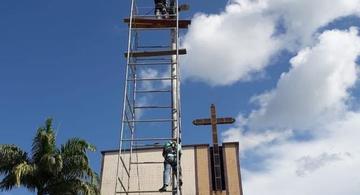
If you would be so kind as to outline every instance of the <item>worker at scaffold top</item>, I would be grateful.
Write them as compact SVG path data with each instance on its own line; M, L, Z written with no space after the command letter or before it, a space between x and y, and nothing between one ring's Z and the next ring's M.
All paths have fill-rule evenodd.
M171 169L176 177L177 175L177 154L179 154L179 159L180 161L181 153L181 145L176 143L175 141L169 141L165 143L163 147L163 151L162 156L164 157L164 161L163 180L163 186L158 190L161 192L167 191L166 190L170 183L171 171ZM182 185L181 174L180 175L179 183L180 187Z
M167 8L167 1L165 0L154 0L155 5L155 9L154 13L157 19L160 19L165 17L165 18L169 17L166 15L168 15Z

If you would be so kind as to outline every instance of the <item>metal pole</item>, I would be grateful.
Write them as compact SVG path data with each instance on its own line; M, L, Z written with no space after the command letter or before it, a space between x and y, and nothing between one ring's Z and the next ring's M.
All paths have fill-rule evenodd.
M177 78L176 76L177 84L177 92L176 96L177 100L177 144L181 146L182 145L181 140L181 111L180 90L180 78L179 57L179 0L176 0L175 12L176 14L176 56L177 56L176 60L176 64ZM182 179L182 171L180 155L181 155L181 147L179 151L179 149L177 149L177 189L177 195L182 195L181 185L180 182Z
M172 55L171 58L171 78L172 78L171 82L172 94L171 92L172 104L172 120L173 118L172 127L172 136L175 140L178 136L177 134L178 132L178 120L177 122L178 116L178 101L177 97L178 93L177 88L178 90L177 84L178 86L177 73L177 55ZM177 50L177 30L172 29L170 33L171 33L171 49L173 50ZM174 10L173 6L175 6L175 4L174 0L170 0L170 9Z
M125 75L125 80L124 95L123 104L122 121L126 120L125 119L125 109L126 101L128 86L128 76L129 72L130 54L131 47L132 27L133 15L135 0L131 0L131 10L129 27L128 36L128 47L127 49L128 53L126 66ZM122 122L120 134L120 138L118 155L117 162L115 184L114 195L116 195L118 181L119 171L119 165L122 152L122 146L123 142L122 141L124 134L124 123Z
M176 29L171 30L171 48L172 50L176 50L176 55L172 55L171 60L171 78L172 78L171 82L172 94L171 92L172 102L172 120L173 118L172 127L172 138L177 140L177 145L181 144L180 142L179 117L179 94L178 66L178 57L179 53L178 40L178 1L176 0L170 0L170 15L172 15L171 19L176 19L177 23ZM181 191L180 190L179 182L180 178L180 170L181 168L180 163L179 152L177 148L177 164L176 181L173 173L173 184L177 183L177 189L178 190L174 191L174 184L173 187L173 195L180 195Z

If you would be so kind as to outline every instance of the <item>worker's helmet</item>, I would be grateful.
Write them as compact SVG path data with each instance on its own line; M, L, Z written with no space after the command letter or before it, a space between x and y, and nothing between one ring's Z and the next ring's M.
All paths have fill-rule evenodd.
M166 142L164 145L164 147L168 147L171 146L171 142L169 141L170 142Z
M164 148L172 148L176 146L176 143L172 141L169 141L164 144Z
M172 141L169 141L164 144L164 149L166 153L172 153L176 152L176 142Z

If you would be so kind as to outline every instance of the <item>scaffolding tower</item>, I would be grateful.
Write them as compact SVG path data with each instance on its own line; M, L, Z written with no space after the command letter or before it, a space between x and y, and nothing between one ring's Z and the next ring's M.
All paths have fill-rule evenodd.
M122 121L120 133L120 138L116 172L116 183L113 195L120 194L158 193L158 189L150 190L143 190L140 178L139 167L143 164L155 164L164 162L139 162L137 155L136 149L151 146L157 146L161 143L167 141L176 141L181 147L181 120L180 89L179 56L186 54L186 49L179 48L179 29L187 29L190 24L190 20L179 20L179 12L188 7L186 6L179 6L178 0L167 0L165 5L166 13L155 10L154 0L131 0L131 6L130 17L123 20L129 26L128 37L128 46L127 50L124 54L126 58L124 96L123 100ZM181 168L180 152L178 149L177 154L177 173L173 173L172 182L172 189L167 192L179 195L183 194L180 186ZM136 182L137 189L129 188ZM132 178L135 173L137 182Z

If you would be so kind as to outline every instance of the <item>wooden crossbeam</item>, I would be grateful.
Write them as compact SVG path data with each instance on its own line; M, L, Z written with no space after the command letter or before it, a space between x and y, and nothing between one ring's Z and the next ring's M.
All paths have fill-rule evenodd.
M235 119L231 117L227 117L223 118L217 118L216 120L216 124L231 124L235 122ZM197 119L193 121L193 124L197 126L204 125L211 125L211 119L207 118L208 119Z
M144 18L133 18L132 21L132 28L176 28L176 19L162 19ZM189 28L187 27L191 24L191 20L179 20L179 28L184 29ZM124 21L126 23L129 25L130 25L130 20L129 18L125 18Z
M161 56L176 55L176 50L161 50L157 51L135 51L130 53L130 57L150 57ZM187 49L179 49L179 55L183 55L187 53L186 50ZM125 58L126 56L127 58L128 54L126 51L124 54Z

